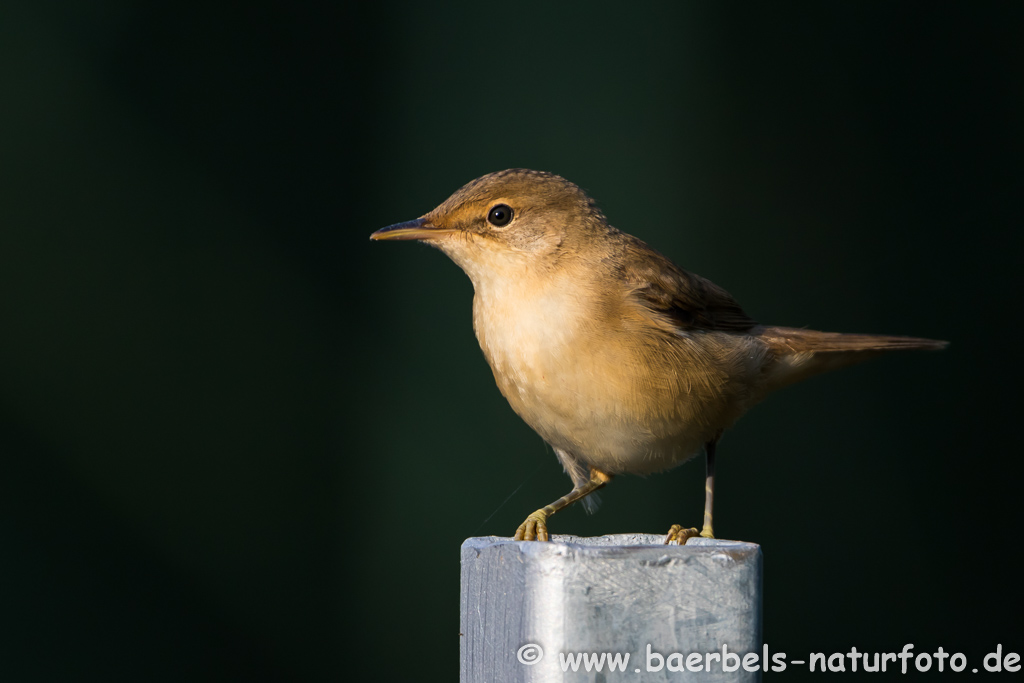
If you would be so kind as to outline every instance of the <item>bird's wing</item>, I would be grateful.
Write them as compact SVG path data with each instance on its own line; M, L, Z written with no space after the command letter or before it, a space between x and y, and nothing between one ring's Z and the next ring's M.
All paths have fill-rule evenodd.
M745 313L737 301L726 291L705 278L686 272L638 239L623 235L628 238L628 244L618 259L620 276L633 286L632 293L645 306L668 317L680 329L702 329L743 332L755 327L757 323Z

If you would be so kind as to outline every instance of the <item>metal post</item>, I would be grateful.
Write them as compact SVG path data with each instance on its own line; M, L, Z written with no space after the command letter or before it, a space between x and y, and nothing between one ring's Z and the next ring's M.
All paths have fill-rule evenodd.
M462 545L461 650L461 683L502 683L516 681L759 681L762 673L761 616L762 555L757 544L709 539L694 539L684 546L662 546L663 535L624 534L589 538L556 535L551 542L518 542L498 537L470 538Z

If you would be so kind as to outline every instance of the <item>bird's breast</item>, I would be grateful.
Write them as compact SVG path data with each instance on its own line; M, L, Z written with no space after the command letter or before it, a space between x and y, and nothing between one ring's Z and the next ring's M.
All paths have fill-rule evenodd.
M708 411L720 411L718 389L706 377L715 370L701 365L700 359L687 357L685 346L661 348L610 312L606 303L581 297L579 284L553 282L533 289L522 285L501 290L478 289L474 301L474 329L500 389L515 411L552 446L568 451L587 463L611 473L630 472L643 473L666 469L694 454L714 432L716 418Z
M571 381L567 375L572 369L572 358L579 349L582 324L587 313L585 304L566 295L556 288L522 286L499 291L478 292L474 300L474 328L485 355L503 392L512 401L512 395L523 396L537 394L544 396L567 386Z

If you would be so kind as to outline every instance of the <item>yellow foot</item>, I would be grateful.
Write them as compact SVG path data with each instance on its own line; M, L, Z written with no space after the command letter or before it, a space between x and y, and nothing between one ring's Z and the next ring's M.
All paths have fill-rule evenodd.
M665 545L672 544L685 545L689 539L700 535L696 528L688 528L684 529L680 524L675 524L671 526L664 542Z
M699 535L704 538L714 539L713 531L710 526L705 526Z
M514 537L515 541L528 540L548 541L549 537L546 525L547 516L541 509L530 514L527 518L518 528Z

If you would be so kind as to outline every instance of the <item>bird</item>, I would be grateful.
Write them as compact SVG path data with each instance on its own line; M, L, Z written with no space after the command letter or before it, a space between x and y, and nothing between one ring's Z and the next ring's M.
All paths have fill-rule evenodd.
M922 338L829 332L758 324L724 288L683 269L636 237L612 227L593 199L581 187L553 173L516 168L484 175L464 185L437 207L417 219L390 225L371 234L371 240L417 240L441 250L467 274L473 285L473 328L496 383L514 411L551 447L574 486L568 494L528 515L513 535L516 541L549 541L548 518L578 500L590 512L597 510L596 492L620 474L644 475L668 470L703 452L705 456L705 506L702 528L673 524L665 536L665 544L684 544L693 537L714 538L713 512L715 448L724 431L768 394L814 375L896 350L943 349L948 342Z

